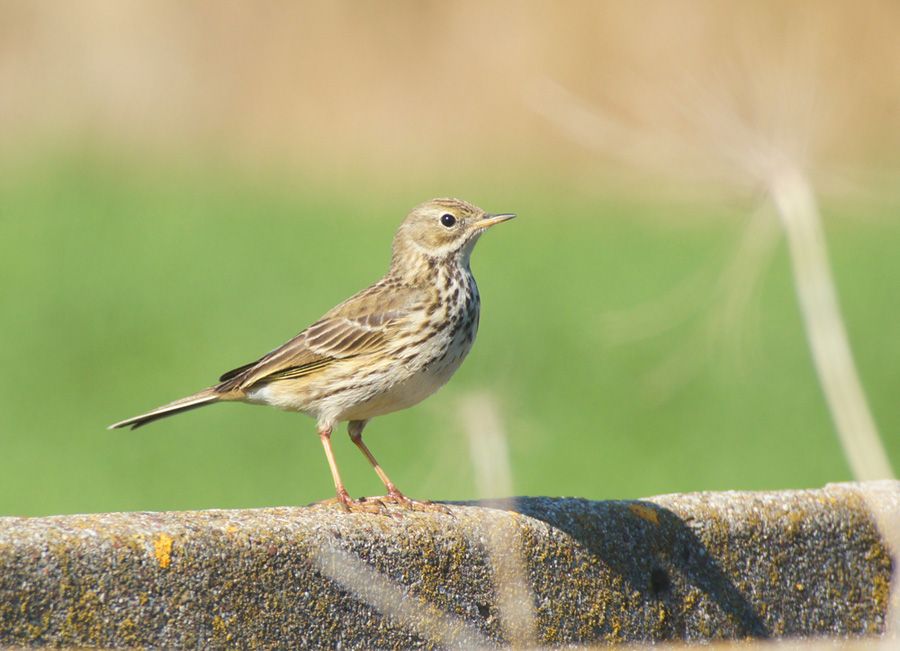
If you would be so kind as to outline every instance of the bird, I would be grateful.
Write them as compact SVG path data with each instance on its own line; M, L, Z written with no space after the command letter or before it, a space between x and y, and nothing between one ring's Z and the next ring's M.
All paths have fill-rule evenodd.
M271 406L313 417L334 483L336 497L331 499L346 511L371 511L391 503L410 510L425 510L433 503L410 499L396 487L362 439L363 431L372 418L414 406L441 388L457 370L473 346L479 324L480 295L469 263L476 242L487 229L516 217L514 213L489 213L461 199L436 198L414 207L394 234L390 267L381 279L345 300L287 342L256 360L222 374L215 385L137 416L109 425L109 429L130 427L134 429L163 418L215 403L238 402ZM332 450L331 437L337 425L347 421L350 439L368 460L387 491L383 497L353 499L345 488Z

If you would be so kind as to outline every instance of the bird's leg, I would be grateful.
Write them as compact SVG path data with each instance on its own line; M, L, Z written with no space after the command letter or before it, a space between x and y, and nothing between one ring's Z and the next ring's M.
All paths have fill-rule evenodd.
M365 444L362 439L362 433L367 421L351 421L348 426L348 432L351 439L366 457L372 466L387 490L390 497L400 502L409 501L396 487L381 467L372 453Z
M332 431L331 428L324 428L319 430L319 436L322 443L332 476L336 491L337 499L346 509L349 509L353 501L342 482L333 452L330 439Z
M387 490L387 494L384 499L392 501L405 508L413 510L436 510L444 512L450 512L445 507L426 501L421 501L410 499L400 492L382 468L372 453L362 440L362 432L368 421L358 420L348 423L348 432L352 441L367 458Z
M347 512L383 513L384 509L384 504L377 500L367 501L362 500L358 501L353 500L344 486L339 473L331 445L330 437L332 432L331 428L320 429L319 434L329 465L335 486L336 496L333 500L324 500L325 504L336 502Z

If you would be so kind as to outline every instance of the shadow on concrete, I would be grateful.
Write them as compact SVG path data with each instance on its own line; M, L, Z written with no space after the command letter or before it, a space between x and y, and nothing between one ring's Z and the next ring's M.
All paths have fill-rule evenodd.
M592 501L580 499L515 498L498 502L482 501L470 503L515 512L541 521L571 537L639 594L638 602L644 605L663 602L673 614L661 639L690 639L684 618L676 615L685 612L685 598L692 587L698 590L733 623L734 629L710 631L712 638L750 637L764 639L773 636L763 619L716 558L724 550L710 550L684 520L672 511L648 501Z

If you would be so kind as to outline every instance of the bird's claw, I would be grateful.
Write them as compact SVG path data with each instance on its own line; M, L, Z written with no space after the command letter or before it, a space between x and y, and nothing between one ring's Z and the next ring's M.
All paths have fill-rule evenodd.
M436 512L452 516L450 509L445 505L425 500L414 500L404 495L395 489L384 496L362 497L355 500L346 492L340 493L335 497L318 502L317 504L329 506L337 506L347 513L363 513L376 514L401 518L406 511L423 512Z
M393 503L408 511L431 512L437 512L450 515L451 513L450 509L444 505L426 500L417 500L409 498L396 489L391 489L387 495L374 498L367 498Z
M387 506L377 498L361 498L355 501L346 491L338 493L336 497L323 500L316 503L317 505L328 506L336 506L346 513L358 513L387 514Z

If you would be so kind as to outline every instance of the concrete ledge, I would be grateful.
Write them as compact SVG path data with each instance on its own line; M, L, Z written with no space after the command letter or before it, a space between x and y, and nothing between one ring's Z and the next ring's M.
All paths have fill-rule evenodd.
M0 645L368 647L464 646L530 642L545 645L568 643L878 635L885 630L893 563L871 513L900 521L900 483L896 482L833 485L810 491L668 495L645 500L596 502L578 499L522 498L503 504L453 505L450 513L346 514L327 506L232 511L106 514L36 518L0 518Z

